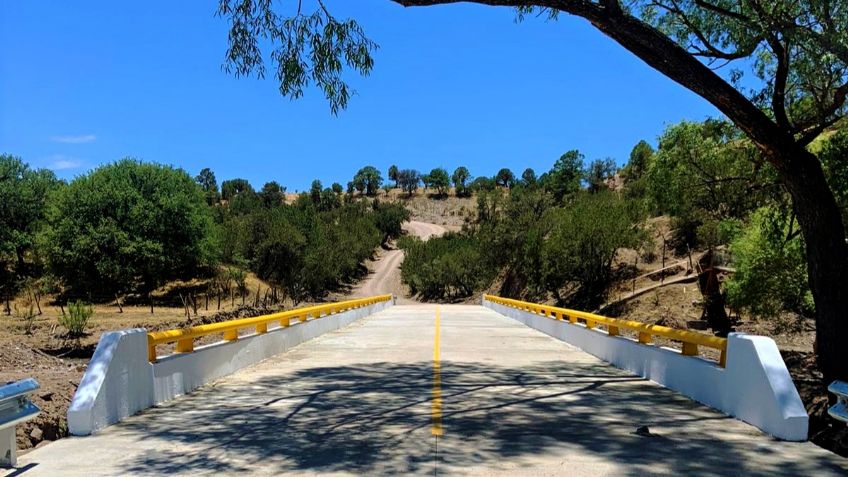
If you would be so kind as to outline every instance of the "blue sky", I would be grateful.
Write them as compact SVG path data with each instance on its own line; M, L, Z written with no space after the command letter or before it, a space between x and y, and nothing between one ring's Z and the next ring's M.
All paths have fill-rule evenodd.
M279 95L273 80L237 79L221 71L227 38L226 21L215 17L216 0L167 2L63 1L33 1L0 3L0 152L18 155L35 167L53 167L61 177L70 179L99 165L127 156L179 166L193 174L210 166L220 180L242 176L257 186L274 179L294 190L305 190L313 178L345 184L359 167L370 163L385 172L390 164L427 171L434 167L468 166L474 176L494 174L500 167L546 171L565 150L580 149L589 159L611 157L622 163L638 139L654 141L667 125L685 119L699 120L719 113L700 98L657 73L580 19L563 16L556 23L533 18L516 25L513 10L463 4L407 10L386 0L328 1L336 16L356 18L381 48L375 54L376 65L371 77L346 76L359 93L338 117L332 116L321 92L311 89L297 102Z

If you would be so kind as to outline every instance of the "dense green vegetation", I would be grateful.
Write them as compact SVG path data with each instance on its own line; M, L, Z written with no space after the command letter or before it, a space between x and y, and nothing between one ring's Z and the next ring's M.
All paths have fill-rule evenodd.
M307 193L302 193L292 204L286 204L285 187L271 180L257 191L244 178L225 180L219 188L214 172L204 168L194 179L181 169L129 159L105 165L66 184L56 179L51 171L31 169L17 157L0 155L0 291L7 300L25 288L28 295L60 292L67 297L81 297L89 301L110 300L120 295L144 296L170 280L214 277L211 292L226 293L233 285L243 294L246 270L251 270L277 288L276 297L295 300L320 299L328 292L362 274L362 262L373 254L375 248L401 234L401 224L409 218L409 212L401 205L343 196L340 183L325 189L317 179ZM381 179L375 168L367 167L356 173L354 189L360 188L362 195L375 194Z
M214 265L216 254L213 238L211 216L202 190L186 172L169 167L126 159L98 169L55 191L46 212L48 225L43 234L43 248L53 272L63 280L73 294L88 295L93 293L107 296L130 291L149 292L169 280L180 278L186 279L202 275Z
M402 279L426 299L459 299L490 286L496 276L501 276L503 284L499 294L543 300L549 294L559 301L582 307L593 307L601 302L613 277L613 263L617 250L624 247L639 248L644 235L642 206L638 201L620 198L614 193L589 186L581 189L581 180L584 176L582 156L574 150L555 163L554 169L538 180L532 170L523 172L521 181L515 181L511 171L504 169L477 190L477 219L460 233L447 235L427 241L409 240L400 243L407 253L402 269Z

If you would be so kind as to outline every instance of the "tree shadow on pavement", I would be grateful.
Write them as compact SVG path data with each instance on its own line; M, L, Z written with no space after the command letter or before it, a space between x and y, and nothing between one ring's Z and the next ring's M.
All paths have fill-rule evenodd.
M437 458L431 433L433 406L433 369L430 362L406 364L372 363L281 372L247 383L230 382L207 387L167 405L149 410L112 429L118 435L124 433L164 442L168 450L146 452L128 459L125 472L136 474L163 474L234 473L261 470L263 474L343 472L372 475L399 474L433 474L434 464L445 474L492 473L481 468L514 475L532 472L532 467L543 464L565 476L582 463L612 465L616 475L812 475L841 474L845 470L831 463L799 458L787 449L794 445L766 439L752 428L644 380L603 364L556 361L518 367L443 362L441 368L441 416L445 433L439 440ZM648 426L649 434L635 432L639 426Z

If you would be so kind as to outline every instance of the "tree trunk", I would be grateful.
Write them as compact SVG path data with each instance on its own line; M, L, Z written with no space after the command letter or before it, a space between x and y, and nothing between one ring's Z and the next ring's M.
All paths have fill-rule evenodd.
M836 379L848 380L848 291L848 249L841 214L832 192L827 184L818 159L805 149L798 147L792 158L786 158L782 161L789 166L786 171L781 171L785 186L793 200L793 208L804 236L805 241L809 284L816 305L816 340L815 347L818 364L826 382Z

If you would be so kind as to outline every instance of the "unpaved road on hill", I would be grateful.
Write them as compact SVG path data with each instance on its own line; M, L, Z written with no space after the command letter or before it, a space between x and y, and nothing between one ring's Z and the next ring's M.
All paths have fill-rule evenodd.
M391 250L381 250L375 260L369 264L370 274L352 290L351 297L364 297L392 293L398 297L398 303L414 303L414 300L407 298L407 288L402 284L400 274L400 267L404 257L404 251L397 249ZM409 234L417 236L424 240L440 236L446 232L445 227L435 224L415 221L411 221L404 224L404 228Z

